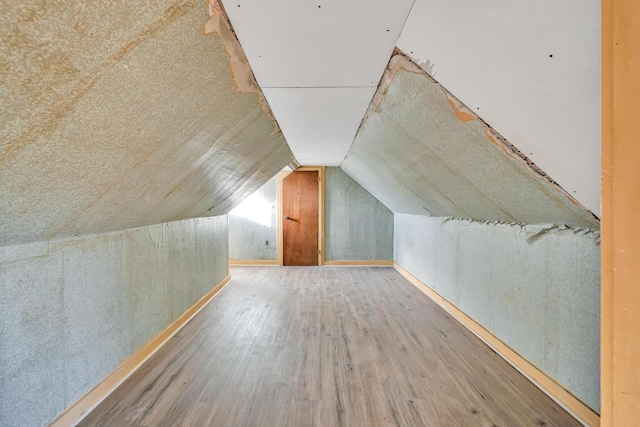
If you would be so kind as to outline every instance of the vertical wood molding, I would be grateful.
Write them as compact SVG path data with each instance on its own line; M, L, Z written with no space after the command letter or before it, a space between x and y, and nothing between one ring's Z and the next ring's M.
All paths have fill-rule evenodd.
M640 4L637 0L602 0L602 208L601 345L601 399L602 425L606 427L636 425L640 417L640 340L636 338L640 329L640 224L638 217L640 206L640 126L638 119L640 112Z
M316 167L310 166L302 166L295 171L317 171L319 179L318 194L318 213L319 217L318 226L318 247L319 251L318 258L318 266L324 265L325 255L325 229L324 225L325 195L325 166L320 166ZM283 180L293 171L283 171L278 175L277 188L278 228L277 232L278 236L277 242L277 265L283 266L283 212L282 208Z
M404 277L444 309L491 348L511 365L525 376L549 396L582 422L593 427L600 426L600 416L547 374L528 361L479 323L470 317L466 313L450 302L397 263L394 263L394 268Z
M325 168L324 166L319 168L319 235L319 239L318 246L319 250L318 259L318 265L320 266L324 265L325 261Z
M171 324L146 344L126 359L107 377L66 409L50 423L48 427L64 427L73 426L80 422L84 417L128 378L147 360L152 356L217 294L231 281L231 276L229 275L218 284Z
M283 192L283 182L286 177L292 172L290 171L283 171L278 175L276 200L277 206L277 239L276 256L277 262L279 266L283 266L283 214L284 216L282 204Z

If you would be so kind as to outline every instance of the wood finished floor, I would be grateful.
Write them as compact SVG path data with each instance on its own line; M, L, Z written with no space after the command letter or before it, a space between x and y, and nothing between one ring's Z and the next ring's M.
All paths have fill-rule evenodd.
M444 426L576 426L580 424L460 324L391 268L237 267L231 269L233 281L154 356L82 421L81 426Z

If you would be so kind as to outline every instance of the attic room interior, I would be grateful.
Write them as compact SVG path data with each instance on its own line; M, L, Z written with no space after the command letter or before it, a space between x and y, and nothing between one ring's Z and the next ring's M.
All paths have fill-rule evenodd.
M342 1L158 0L141 4L123 1L0 2L0 133L0 426L140 425L289 426L513 426L542 425L633 426L640 417L640 287L639 170L640 156L640 3L631 0L514 2L459 0Z

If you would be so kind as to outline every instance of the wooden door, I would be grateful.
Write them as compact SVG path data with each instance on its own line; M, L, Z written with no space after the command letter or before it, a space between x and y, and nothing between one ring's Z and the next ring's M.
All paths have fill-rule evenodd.
M296 171L284 178L282 190L283 234L283 266L318 266L318 222L319 176L318 171Z

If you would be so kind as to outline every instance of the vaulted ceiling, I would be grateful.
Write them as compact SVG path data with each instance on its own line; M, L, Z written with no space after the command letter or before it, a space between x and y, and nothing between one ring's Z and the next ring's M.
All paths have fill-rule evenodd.
M303 164L339 165L394 211L498 221L560 223L580 227L598 227L588 210L599 213L599 9L575 0L559 5L550 1L518 3L430 0L397 2L332 1L303 4L294 0L217 2L213 0L158 0L142 7L123 0L88 5L80 1L23 3L6 0L0 3L0 246L134 227L192 217L224 214L295 158ZM388 64L396 45L406 54L393 60L406 62L394 72Z
M533 2L414 0L390 3L353 0L348 2L322 1L312 3L289 0L277 0L267 3L255 0L222 0L255 74L295 156L301 164L341 165L349 149L373 92L395 45L470 110L470 114L497 131L509 146L515 146L526 163L535 163L533 170L547 174L562 189L564 200L574 199L599 216L600 142L600 101L599 4L572 0L560 3L549 0ZM430 111L415 112L406 108L404 119L410 126L429 117ZM460 215L460 211L427 207L430 214ZM507 214L487 217L523 221L532 219L535 215L514 217ZM410 87L394 101L401 104L414 96ZM404 142L401 135L387 135L388 147ZM439 130L432 127L421 127L422 137L428 139ZM521 203L526 195L514 200L522 210L539 208L535 203L528 207ZM511 204L511 197L503 193L501 203ZM385 165L375 165L384 175ZM360 182L364 177L351 173ZM483 158L475 162L482 168Z

